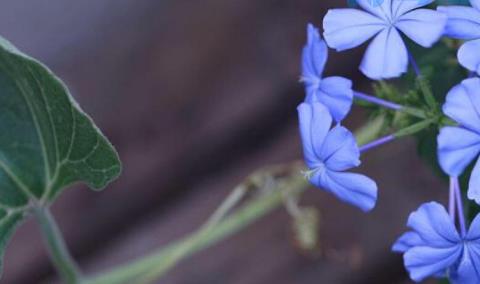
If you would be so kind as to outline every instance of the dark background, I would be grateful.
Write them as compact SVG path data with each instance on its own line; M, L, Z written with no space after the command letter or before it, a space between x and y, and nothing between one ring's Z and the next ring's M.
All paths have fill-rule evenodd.
M103 192L95 193L82 186L69 190L60 197L53 210L73 254L86 272L93 273L141 255L195 230L238 182L254 170L265 165L301 158L295 108L304 96L299 82L299 58L307 21L319 25L327 8L346 5L346 1L302 0L207 0L200 1L172 0L98 0L66 1L2 0L0 12L0 33L21 49L46 63L69 85L74 96L116 146L124 164L123 175ZM377 179L381 193L377 207L370 215L343 204L320 190L309 190L304 202L321 210L320 252L306 254L293 245L289 215L281 208L237 235L181 263L159 283L191 284L336 283L408 283L402 267L401 257L390 253L389 247L403 230L408 214L421 203L433 199L446 200L446 188L417 157L414 142L405 138L366 155L361 171ZM5 272L1 283L50 283L55 277L35 224L30 220L18 230L8 248L5 258ZM370 83L356 71L362 51L331 54L326 75L343 75L354 79L356 88L367 89ZM356 108L346 123L351 129L360 126L366 115Z

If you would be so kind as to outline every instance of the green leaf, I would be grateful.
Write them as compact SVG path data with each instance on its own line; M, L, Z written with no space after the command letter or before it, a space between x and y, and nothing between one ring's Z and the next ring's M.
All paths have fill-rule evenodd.
M95 189L101 189L118 176L121 170L121 163L114 148L74 100L64 84L44 65L19 51L7 41L0 37L0 259L3 258L5 246L15 229L25 217L31 214L34 208L48 206L65 187L76 182L83 182Z

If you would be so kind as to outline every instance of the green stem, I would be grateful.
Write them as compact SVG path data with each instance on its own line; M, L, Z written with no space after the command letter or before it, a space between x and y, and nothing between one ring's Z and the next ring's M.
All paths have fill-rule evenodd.
M202 227L205 230L212 227L216 225L227 216L227 215L242 199L246 194L249 188L243 184L235 188L230 194L223 202Z
M287 178L277 186L271 194L258 198L246 205L235 213L216 224L215 226L200 230L182 240L176 242L148 256L118 268L92 279L86 281L86 284L105 284L128 283L143 283L152 281L160 277L181 260L199 251L204 249L246 227L254 221L270 212L283 203L283 196L288 190L288 194L295 194L305 190L308 186L308 182L301 176L297 175Z
M34 209L34 213L40 226L44 239L49 251L52 262L65 283L76 284L81 282L81 276L77 266L70 254L60 231L53 217L48 208L40 207Z
M276 187L267 194L251 201L239 209L227 216L227 212L231 210L243 196L245 188L233 193L214 215L213 219L197 231L186 237L139 259L87 280L84 284L109 284L132 283L149 283L162 276L183 259L216 243L239 231L283 204L285 196L297 195L305 190L309 185L307 181L298 174L299 170L291 170L290 174L279 179ZM377 138L383 124L383 118L373 121L356 132L357 141L360 145ZM250 181L256 179L250 177ZM257 177L256 173L252 177Z
M422 76L418 76L417 79L417 83L419 86L422 92L425 101L429 107L431 111L435 111L438 109L438 105L434 95L433 94L429 85L428 81Z
M417 108L411 107L405 106L407 107L403 107L400 111L410 115L414 116L418 118L425 119L427 118L427 115L424 110L419 109Z
M423 130L428 127L435 122L438 121L438 118L433 118L429 119L424 120L404 128L394 133L393 135L397 138L408 136L415 134Z

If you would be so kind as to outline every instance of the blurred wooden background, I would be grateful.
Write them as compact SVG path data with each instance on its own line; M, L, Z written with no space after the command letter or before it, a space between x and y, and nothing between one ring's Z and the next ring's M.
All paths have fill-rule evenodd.
M303 98L302 86L298 83L300 50L305 40L305 28L307 21L319 25L327 8L346 5L346 1L290 0L254 0L154 1L100 0L63 1L3 0L0 11L0 33L26 52L42 60L67 82L76 98L117 147L124 164L122 177L103 192L95 193L80 185L68 191L58 200L53 209L74 255L87 272L93 273L138 256L192 231L204 220L238 182L254 170L268 164L298 159L301 155L296 125L296 106ZM158 283L190 284L337 283L408 283L399 257L389 252L390 245L403 230L409 212L431 198L446 200L445 188L416 157L414 144L407 139L368 153L361 170L376 179L381 190L378 206L373 213L365 215L318 190L310 190L304 203L317 207L322 212L320 252L315 254L302 253L293 245L288 213L281 209L228 240L183 262ZM3 283L13 284L50 283L56 279L35 224L29 221L19 229L7 250ZM368 81L357 72L361 50L332 55L326 74L354 77L357 88L368 88ZM360 125L364 115L356 110L346 123L353 128Z

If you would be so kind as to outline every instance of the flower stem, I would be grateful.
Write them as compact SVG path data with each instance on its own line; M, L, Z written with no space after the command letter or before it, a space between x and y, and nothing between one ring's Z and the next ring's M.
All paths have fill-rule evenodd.
M372 149L387 143L397 138L398 138L415 134L423 130L431 125L436 119L426 119L422 121L404 128L392 134L382 137L363 145L359 148L360 152L365 152Z
M209 221L197 231L156 251L149 255L145 256L107 272L86 280L83 284L150 283L161 277L182 260L224 239L247 226L283 204L286 196L296 195L306 190L310 184L299 174L300 170L297 166L297 170L290 170L290 174L279 172L280 178L275 182L276 186L270 189L265 195L246 202L244 206L234 210L234 207L244 194L244 189L234 191L220 207ZM378 134L378 123L374 121L366 125L356 132L357 142L361 144L376 138ZM242 184L255 183L258 174L254 174ZM267 172L276 172L275 168ZM283 165L283 169L288 168Z
M378 105L383 107L389 109L396 111L400 111L408 114L414 116L421 118L426 118L426 115L424 111L420 109L409 107L403 106L399 104L382 99L378 98L374 96L359 92L355 91L354 92L354 97L357 99Z
M291 194L296 194L304 190L308 187L308 182L300 175L296 174L295 176L287 177L272 193L254 200L223 220L219 222L214 226L205 227L179 241L159 250L148 256L110 271L108 273L86 281L87 284L105 284L128 283L147 283L164 275L168 270L174 266L181 260L200 250L204 249L249 225L255 220L265 215L283 203L284 194L287 190Z
M40 207L34 209L34 213L40 226L41 231L44 237L45 242L48 248L52 262L65 283L74 284L81 283L81 275L76 264L70 254L60 231L55 221L48 208Z
M354 91L354 97L358 99L362 100L375 104L379 105L383 107L397 111L402 109L403 108L401 105L385 100L369 95L360 92Z
M417 77L422 77L420 69L415 59L411 53L412 52L408 51L409 60L415 73Z
M432 111L436 111L437 109L437 102L428 84L428 82L422 75L419 67L413 55L409 50L408 52L409 60L412 66L417 77L417 82L423 94L424 99L425 101Z
M454 178L450 177L449 196L449 214L453 222L455 222L455 201L456 203L455 196L455 183Z
M393 135L388 135L383 137L382 137L371 142L362 146L359 148L360 152L364 152L369 150L371 149L387 143L395 139L395 136Z
M455 191L456 203L458 211L460 227L462 236L466 236L466 223L464 213L463 200L461 194L458 178L453 178L454 182L454 187Z
M436 118L432 118L430 119L426 119L414 124L399 130L393 134L396 138L398 138L415 134L423 130L428 127L437 120Z

